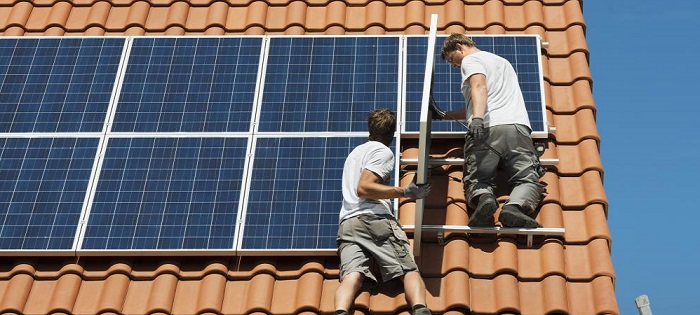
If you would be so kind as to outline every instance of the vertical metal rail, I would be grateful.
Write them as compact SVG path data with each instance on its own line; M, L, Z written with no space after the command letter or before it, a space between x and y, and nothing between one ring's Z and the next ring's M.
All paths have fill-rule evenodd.
M424 184L429 182L429 164L428 162L430 149L431 127L431 122L432 118L429 109L429 103L431 99L435 49L438 14L431 14L430 29L427 46L426 61L421 107L419 130L419 147L418 164L416 174L416 184ZM421 249L423 216L425 204L425 199L417 199L415 205L415 222L413 252L414 256L420 256Z

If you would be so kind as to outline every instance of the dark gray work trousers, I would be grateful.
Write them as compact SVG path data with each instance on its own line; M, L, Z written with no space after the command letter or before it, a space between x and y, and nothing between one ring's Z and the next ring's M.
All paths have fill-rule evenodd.
M525 214L533 213L540 201L545 187L539 180L544 173L530 136L530 129L526 126L518 124L509 124L485 128L485 134L482 141L475 140L468 134L465 139L464 153L465 157L464 174L465 194L470 208L475 208L480 195L486 193L493 193L494 181L499 163L503 164L503 169L507 174L509 183L513 188L505 204L517 204Z

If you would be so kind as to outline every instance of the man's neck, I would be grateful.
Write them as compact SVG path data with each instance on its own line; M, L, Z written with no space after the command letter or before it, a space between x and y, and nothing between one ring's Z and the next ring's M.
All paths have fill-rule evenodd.
M477 52L481 51L479 48L475 47L463 46L463 53L467 56Z

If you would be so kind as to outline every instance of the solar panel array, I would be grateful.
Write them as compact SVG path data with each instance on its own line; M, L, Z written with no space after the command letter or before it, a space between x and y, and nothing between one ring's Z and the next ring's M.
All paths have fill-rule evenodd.
M281 251L334 252L338 215L342 201L340 183L345 156L356 146L367 141L366 114L376 108L394 109L407 133L417 123L419 108L413 107L419 73L421 36L263 36L241 37L164 37L0 38L0 254L15 251L106 253L141 251L149 253L180 252L273 253ZM446 86L435 95L445 95L458 88ZM398 154L399 137L391 145Z

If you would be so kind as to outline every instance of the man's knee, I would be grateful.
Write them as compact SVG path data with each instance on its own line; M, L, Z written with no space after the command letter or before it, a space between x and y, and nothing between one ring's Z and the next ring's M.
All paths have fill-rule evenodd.
M354 285L355 286L361 286L364 280L365 276L360 272L356 271L346 274L341 280L341 282Z
M402 281L407 284L421 284L422 286L423 282L422 277L419 271L415 270L413 271L409 271L404 274L401 278Z

